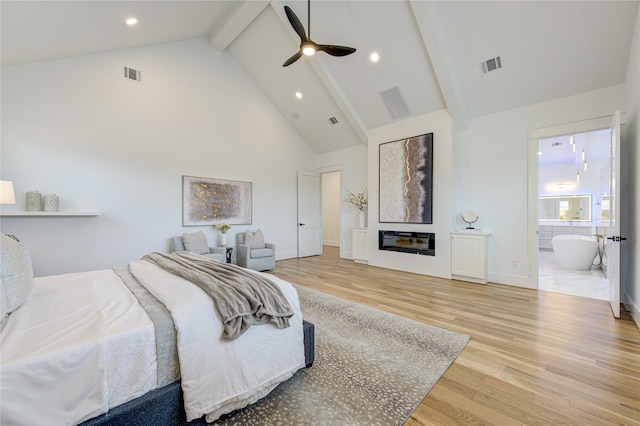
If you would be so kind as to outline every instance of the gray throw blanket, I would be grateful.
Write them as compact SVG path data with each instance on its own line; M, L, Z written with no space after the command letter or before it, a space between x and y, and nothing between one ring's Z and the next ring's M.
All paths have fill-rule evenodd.
M281 329L289 327L289 320L293 315L293 311L288 301L276 284L269 280L235 265L219 262L190 252L175 252L168 254L154 252L146 255L142 259L153 263L171 273L188 280L197 285L211 297L223 324L223 339L232 340L240 336L252 325L271 323Z

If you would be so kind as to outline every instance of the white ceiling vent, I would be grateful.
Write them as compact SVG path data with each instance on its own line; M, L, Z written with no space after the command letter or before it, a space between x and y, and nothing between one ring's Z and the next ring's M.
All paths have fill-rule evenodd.
M330 125L337 125L339 123L338 119L334 116L332 116L327 119Z
M399 86L395 86L388 89L383 90L379 92L383 102L392 118L393 120L409 116L411 113Z
M141 71L128 67L124 66L124 78L133 81L140 83L141 83Z
M495 57L487 60L481 63L481 67L483 74L486 74L493 71L496 71L502 68L502 60L500 56Z

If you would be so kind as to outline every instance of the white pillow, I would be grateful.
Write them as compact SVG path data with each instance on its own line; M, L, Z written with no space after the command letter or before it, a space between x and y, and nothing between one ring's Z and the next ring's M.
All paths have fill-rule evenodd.
M254 249L265 248L265 242L263 234L260 228L254 232L247 230L245 232L245 243L250 249Z
M184 246L186 251L194 252L198 254L209 254L209 249L206 237L202 231L198 231L198 232L194 234L190 233L183 233L183 240Z
M26 299L33 285L33 270L29 252L26 246L4 234L0 234L0 283L1 287L0 296L0 319L3 319L16 309L21 306Z

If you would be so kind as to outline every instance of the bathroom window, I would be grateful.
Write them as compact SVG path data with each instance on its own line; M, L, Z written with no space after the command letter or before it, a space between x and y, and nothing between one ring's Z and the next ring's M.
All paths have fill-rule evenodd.
M539 198L539 220L546 221L592 222L592 195L568 195L566 196L547 196Z

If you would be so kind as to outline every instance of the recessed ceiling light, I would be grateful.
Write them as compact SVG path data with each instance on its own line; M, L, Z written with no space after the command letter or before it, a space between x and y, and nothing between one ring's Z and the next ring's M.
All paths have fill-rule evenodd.
M370 60L375 63L379 61L379 54L375 52L373 52L370 56Z
M126 20L126 24L131 26L136 24L138 22L137 18L131 17L133 18L129 18Z
M301 99L302 97L302 93L298 91L295 94L296 98Z

